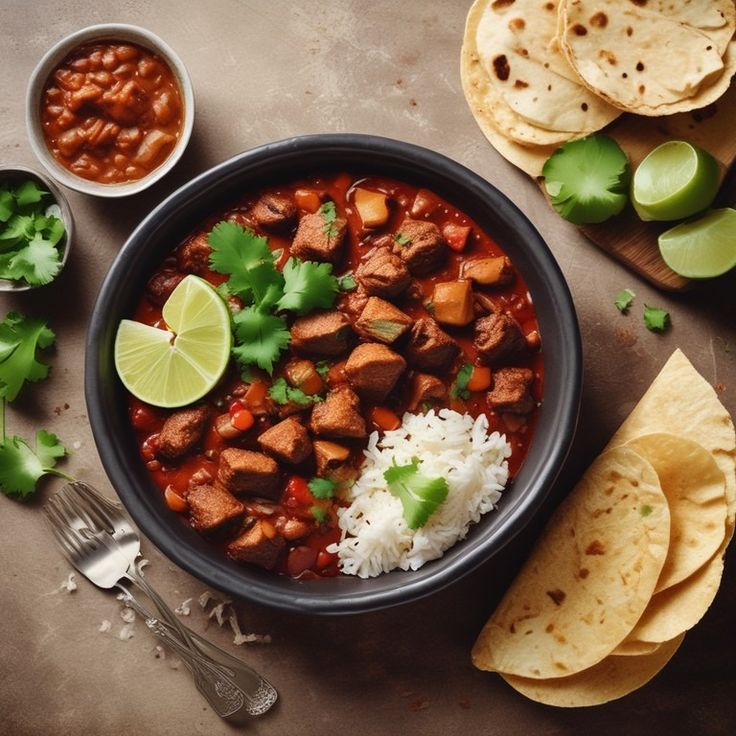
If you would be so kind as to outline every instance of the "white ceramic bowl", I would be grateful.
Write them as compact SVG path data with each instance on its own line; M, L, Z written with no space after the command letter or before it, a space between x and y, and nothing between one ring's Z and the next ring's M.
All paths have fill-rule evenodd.
M73 217L69 204L62 192L49 177L25 166L12 164L0 166L0 182L8 181L15 186L26 180L30 179L35 181L43 188L49 191L60 212L58 215L65 225L65 233L59 247L61 252L61 266L59 272L54 280L58 278L68 259L73 239L74 229ZM14 292L25 291L43 287L28 284L24 281L13 281L0 278L0 292Z
M26 124L32 150L51 176L64 185L77 191L95 196L113 198L137 194L152 185L170 171L180 158L188 143L192 132L195 106L193 90L189 75L182 61L164 41L148 30L128 24L101 24L82 29L57 42L43 57L32 73L28 84L26 96ZM117 40L130 42L152 51L166 61L178 81L184 108L184 117L181 135L170 155L161 165L143 178L131 182L116 184L102 184L77 176L59 163L48 148L42 130L40 116L41 96L49 76L58 65L72 50L81 45L102 40Z

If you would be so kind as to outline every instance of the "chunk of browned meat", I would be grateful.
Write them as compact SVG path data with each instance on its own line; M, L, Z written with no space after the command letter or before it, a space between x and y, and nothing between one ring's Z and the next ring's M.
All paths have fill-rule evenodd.
M163 270L154 274L147 283L146 288L146 295L149 301L155 305L162 307L173 291L183 279L185 274L174 270Z
M296 352L310 356L323 357L333 357L339 355L347 350L352 332L348 320L345 315L335 309L330 311L316 312L297 319L291 327L291 346Z
M355 348L350 355L345 366L345 373L351 385L363 399L372 402L379 402L385 399L393 388L406 367L406 362L403 357L381 344L375 343L363 343Z
M257 441L262 450L267 452L286 463L297 464L305 460L312 453L312 443L306 429L296 418L290 417L278 423L260 435Z
M314 434L322 436L332 437L365 438L367 434L364 419L360 412L360 403L358 397L348 385L342 384L327 393L325 401L316 405L312 412L310 428Z
M490 406L499 412L507 412L517 414L526 414L534 410L535 402L530 390L534 379L533 371L526 368L509 367L499 369L493 372L493 382L492 389L488 392L487 399Z
M410 284L411 276L407 267L402 258L391 252L388 247L374 249L360 264L355 273L356 278L363 288L368 294L388 299L399 296Z
M411 379L410 390L410 395L408 407L410 411L416 411L423 402L436 399L440 400L445 398L447 394L447 388L443 381L435 376L425 373L415 372Z
M190 524L197 532L208 532L237 517L243 513L244 507L242 503L226 490L216 485L204 484L191 487L187 496L190 518Z
M403 222L397 232L394 250L405 262L410 272L417 276L424 276L439 268L445 261L447 254L447 247L444 239L438 227L434 223L407 218Z
M164 460L177 460L194 448L202 438L209 415L209 410L205 405L176 411L167 418L157 438L157 455Z
M273 193L266 193L261 196L254 206L252 212L252 216L256 223L265 229L276 230L286 227L292 223L296 217L297 211L296 207L293 201L290 197Z
M430 317L418 319L410 332L409 341L405 353L410 364L419 370L437 374L443 374L447 372L461 350L455 340L442 330L434 319Z
M300 221L291 248L291 254L303 260L311 260L334 263L339 262L346 231L346 220L338 217L331 223L326 223L325 216L320 212L304 215Z
M368 299L359 319L355 323L355 329L364 337L386 344L391 344L407 331L413 322L412 318L389 302L377 297L373 296Z
M511 316L501 312L497 312L475 321L474 334L474 345L482 360L489 364L497 363L524 352L526 348L526 342L518 324Z
M279 555L285 544L284 538L278 533L270 522L263 520L257 520L247 531L230 543L227 547L227 553L230 558L239 562L246 562L260 566L268 570L272 569L278 560Z
M180 270L185 272L201 275L205 274L209 269L209 259L212 249L208 243L206 235L201 233L184 244L177 252L177 259Z
M276 462L270 457L262 453L241 449L229 448L220 452L217 481L225 488L232 493L250 495L278 500L279 492L279 468Z

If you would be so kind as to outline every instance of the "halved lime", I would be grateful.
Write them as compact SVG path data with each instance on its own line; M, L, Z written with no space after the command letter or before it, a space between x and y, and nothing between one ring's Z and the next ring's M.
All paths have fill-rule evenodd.
M686 218L707 208L715 197L719 184L719 165L711 154L700 148L684 141L669 141L659 146L649 153L636 170L632 180L632 202L641 219L664 221Z
M670 268L680 275L691 278L707 278L719 276L736 266L736 210L729 208L712 211L696 220L680 224L659 235L659 246L662 257Z
M115 362L118 373L125 387L136 397L149 404L167 408L183 406L196 401L209 392L217 383L226 369L230 355L232 338L229 312L225 303L209 284L198 276L190 275L185 277L173 291L162 310L164 320L169 330L161 329L130 320L122 320L118 329L115 345Z

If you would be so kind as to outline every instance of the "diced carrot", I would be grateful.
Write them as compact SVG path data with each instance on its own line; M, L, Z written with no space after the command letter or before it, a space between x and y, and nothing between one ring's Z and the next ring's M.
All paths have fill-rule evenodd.
M231 424L237 429L241 431L246 431L252 427L254 423L254 416L252 412L247 409L243 409L231 415Z
M483 366L473 366L472 372L467 384L467 389L473 392L482 391L489 388L491 381L491 373L490 368Z
M251 383L243 398L243 401L251 411L256 411L264 406L267 394L267 384L263 381L256 381Z
M185 513L188 509L188 502L176 492L171 485L168 485L165 490L164 495L167 506L173 511L179 513Z
M371 420L377 427L385 431L395 430L401 425L401 421L395 412L385 407L380 406L376 406L371 409L370 415Z
M344 370L346 361L342 361L331 366L327 374L327 381L330 386L338 385L347 382L347 377Z
M471 227L467 226L463 226L453 223L448 223L443 227L442 232L445 239L450 248L458 252L463 251L466 246Z
M294 199L298 208L312 214L317 211L321 205L321 199L318 193L312 190L297 189L294 193Z

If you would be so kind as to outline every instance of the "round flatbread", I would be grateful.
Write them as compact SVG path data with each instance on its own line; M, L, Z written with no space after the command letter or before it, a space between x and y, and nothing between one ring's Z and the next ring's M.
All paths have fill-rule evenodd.
M616 647L611 653L612 656L638 656L650 654L657 650L661 645L661 643L655 642L645 642L627 638Z
M588 669L606 657L628 635L647 606L666 557L669 539L669 510L652 465L632 450L620 447L600 455L551 518L532 553L479 636L472 650L472 660L477 668L537 679L565 676Z
M477 0L469 11L465 29L463 63L468 59L479 61L485 77L482 93L483 107L492 118L495 127L505 136L524 145L549 146L590 133L603 127L621 113L587 89L569 67L555 40L557 25L557 2L548 2L540 8L537 0L518 0L514 2Z
M618 656L609 656L590 669L567 677L539 680L502 675L507 682L520 693L537 702L559 707L581 707L599 705L623 697L647 683L662 669L673 656L683 641L685 635L681 635L673 640L663 644L652 653L634 657Z
M560 46L568 61L586 86L616 107L638 114L661 116L703 107L719 98L728 89L734 70L734 49L729 47L736 25L736 12L732 0L690 0L686 3L673 3L668 0L653 0L647 3L634 3L627 0L560 0Z
M700 621L712 603L718 591L724 568L723 556L726 544L725 540L720 549L707 564L680 583L654 595L641 618L630 634L630 638L647 642L659 642L666 641L690 629Z
M626 445L648 460L654 468L668 502L671 517L669 550L655 590L659 592L682 581L710 560L725 539L727 510L725 496L725 477L712 456L703 446L686 438L668 433L655 433L631 439Z

